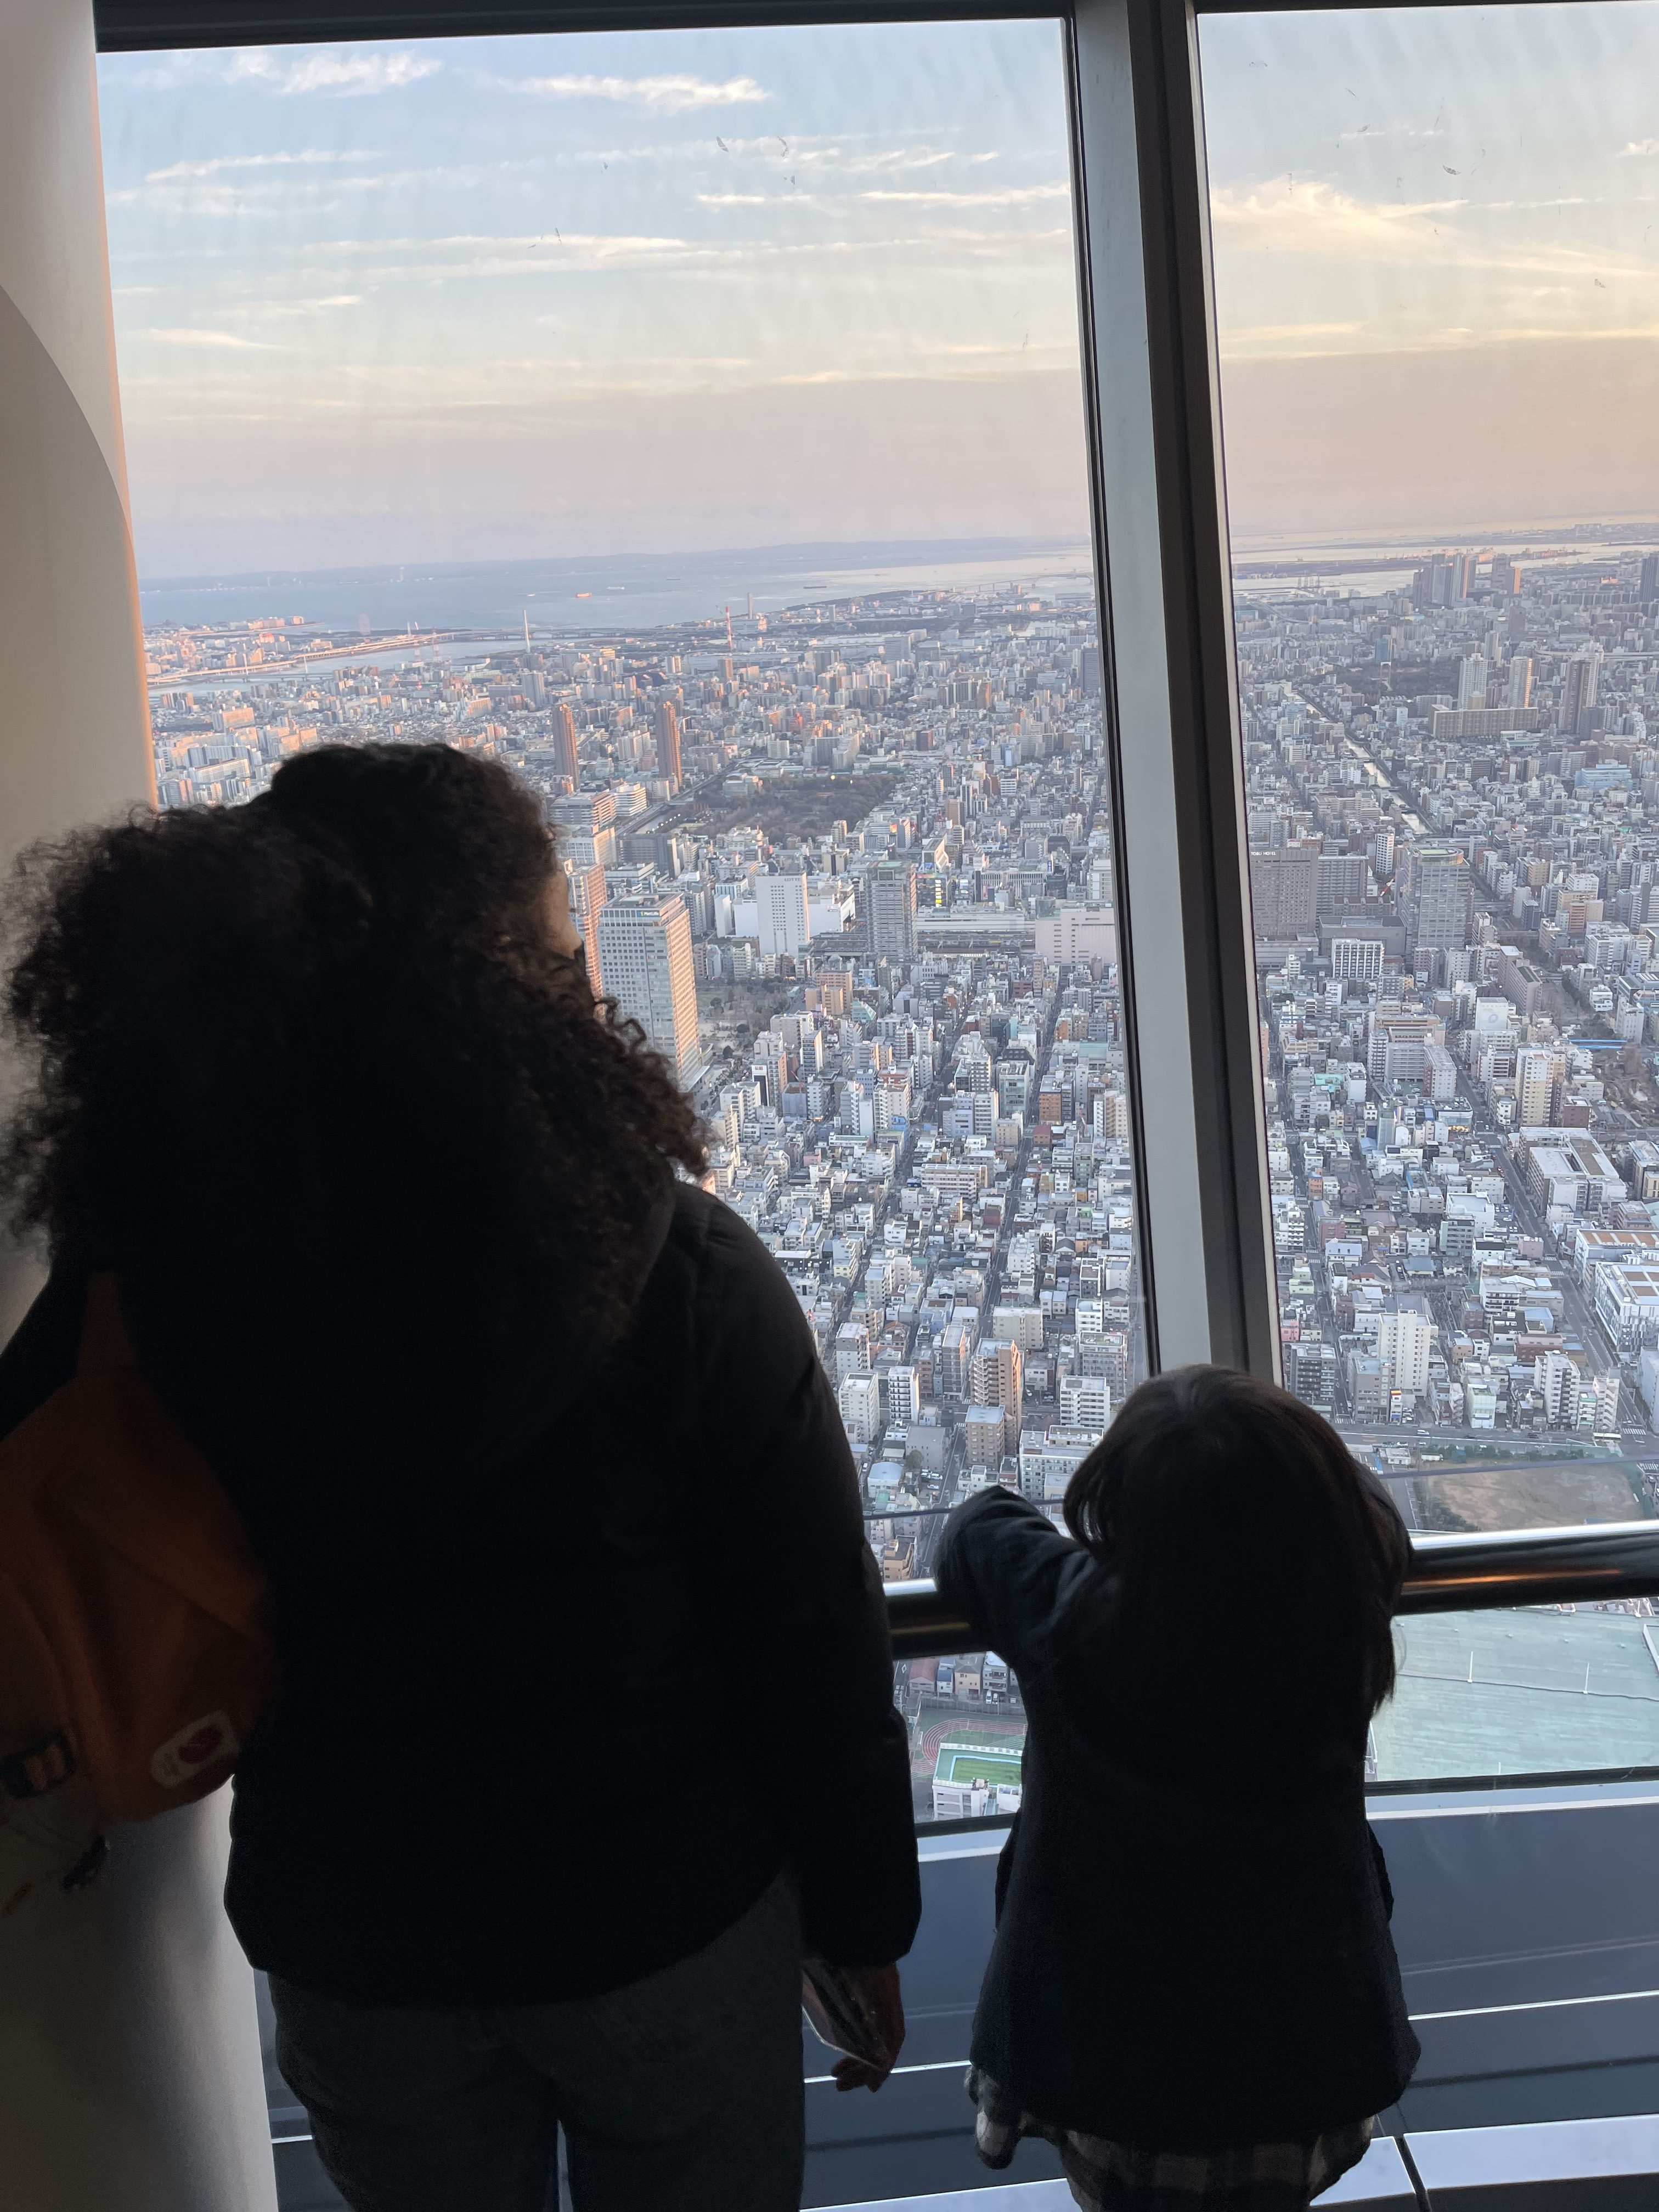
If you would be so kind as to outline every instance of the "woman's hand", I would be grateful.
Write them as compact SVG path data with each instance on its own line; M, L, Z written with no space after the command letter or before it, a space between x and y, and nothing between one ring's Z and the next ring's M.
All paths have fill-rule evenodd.
M864 2087L874 2092L883 2085L904 2042L905 2027L898 1967L894 1964L845 1970L848 1980L854 1986L875 2031L889 2054L887 2063L881 2068L851 2056L843 2057L832 2070L840 2093Z

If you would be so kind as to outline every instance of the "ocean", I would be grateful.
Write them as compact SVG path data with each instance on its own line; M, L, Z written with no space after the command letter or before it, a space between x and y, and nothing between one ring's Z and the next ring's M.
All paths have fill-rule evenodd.
M963 590L1012 581L1042 595L1086 599L1093 591L1091 550L1082 540L985 540L810 544L646 555L586 556L481 563L422 564L141 580L141 609L145 625L236 624L278 615L330 630L405 631L411 626L520 634L527 617L533 637L658 628L746 616L751 594L756 614L896 590Z

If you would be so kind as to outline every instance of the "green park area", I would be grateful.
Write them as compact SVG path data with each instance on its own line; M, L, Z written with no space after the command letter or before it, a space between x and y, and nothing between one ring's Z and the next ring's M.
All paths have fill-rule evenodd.
M934 1780L964 1785L981 1779L992 1786L1020 1786L1021 1765L1018 1747L1007 1739L989 1742L952 1736L940 1743L935 1764Z

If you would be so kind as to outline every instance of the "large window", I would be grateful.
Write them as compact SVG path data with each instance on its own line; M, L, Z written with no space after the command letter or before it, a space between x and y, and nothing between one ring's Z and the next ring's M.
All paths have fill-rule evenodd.
M1654 219L1659 158L1645 92L1659 49L1659 9L1638 3L1206 18L1202 37L1250 852L1285 1380L1334 1418L1426 1528L1494 1528L1647 1514L1659 1387L1659 1125L1652 1054L1658 1005L1659 514L1655 507Z
M106 57L100 67L118 339L161 793L165 804L236 803L311 743L429 738L503 757L544 797L599 979L693 1086L714 1133L716 1187L775 1251L815 1328L860 1471L871 1541L889 1580L925 1576L949 1504L999 1479L1052 1504L1144 1367L1098 634L1088 522L1061 27L1042 21L447 41ZM900 1669L922 1814L994 1811L1018 1789L1018 1687L988 1655Z

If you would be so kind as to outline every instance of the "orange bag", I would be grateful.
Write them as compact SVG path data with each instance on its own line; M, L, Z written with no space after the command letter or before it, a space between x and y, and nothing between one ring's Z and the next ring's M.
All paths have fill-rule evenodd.
M92 1279L77 1373L0 1443L0 1818L50 1794L93 1840L106 1826L143 1820L207 1794L224 1782L269 1693L272 1671L266 1588L234 1510L204 1462L179 1431L139 1373L120 1316L113 1276Z

